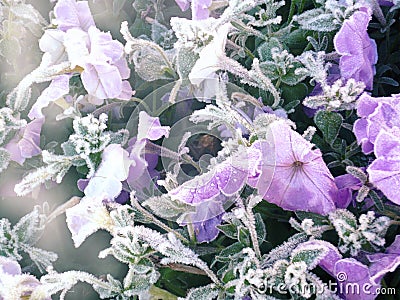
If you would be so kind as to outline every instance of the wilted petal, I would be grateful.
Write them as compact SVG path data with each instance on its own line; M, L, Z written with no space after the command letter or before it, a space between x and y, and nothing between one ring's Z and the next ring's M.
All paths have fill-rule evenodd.
M196 210L183 216L180 221L179 220L180 225L185 225L192 224L196 237L197 242L209 242L215 239L219 235L219 230L216 226L220 225L222 221L222 217L225 212L222 204L224 197L218 197L215 199L203 202L196 206Z
M138 131L137 139L139 140L146 139L152 140L156 140L164 136L168 137L170 128L169 126L161 126L160 122L158 117L152 117L148 115L145 111L141 111L139 114L139 118Z
M50 84L42 93L38 98L36 102L32 107L28 115L29 119L43 118L44 116L41 110L49 105L50 102L57 100L69 92L69 75L61 75L52 80Z
M26 158L30 158L37 155L41 153L40 142L40 134L42 126L44 122L44 118L39 119L35 119L29 123L23 128L20 131L5 147L9 152L12 160L17 162L22 165Z
M93 18L88 5L88 1L80 1L76 2L76 0L59 0L54 8L54 13L56 17L55 22L60 30L65 31L72 28L78 27L85 31L88 31L89 27L95 25Z

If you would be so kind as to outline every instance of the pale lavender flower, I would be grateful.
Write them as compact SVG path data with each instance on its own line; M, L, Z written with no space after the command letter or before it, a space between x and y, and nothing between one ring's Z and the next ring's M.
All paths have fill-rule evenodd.
M170 128L169 126L162 126L158 117L152 117L148 115L145 111L141 111L139 114L139 119L138 132L137 139L140 140L146 139L153 140L157 140L161 138L163 136L168 137Z
M5 147L9 151L11 159L22 165L26 159L37 155L41 153L40 142L40 134L42 126L44 122L44 118L33 120L24 127L9 141Z
M380 131L389 129L395 126L400 126L400 95L394 95L391 97L381 97L375 98L365 93L360 96L357 105L357 113L361 118L355 122L353 130L359 144L361 144L362 150L365 154L373 153L375 141Z
M68 228L71 232L75 247L79 247L85 240L86 238L100 229L106 229L110 230L112 225L112 221L109 215L107 208L103 205L102 201L97 198L84 197L78 204L66 210L66 220Z
M54 21L60 30L65 31L72 28L80 28L86 32L90 27L95 25L93 18L88 5L88 1L64 0L59 0L54 8L54 13L56 17Z
M32 275L26 274L22 274L21 268L17 261L13 259L8 257L0 256L0 300L17 299L29 298L33 291L41 284L37 278Z
M257 188L259 193L264 199L281 207L286 210L301 211L307 211L325 215L334 210L338 192L334 179L322 158L322 154L319 149L311 150L315 146L306 140L298 133L290 128L287 124L282 121L275 121L268 126L267 136L266 140L256 141L252 146L262 151L263 160L261 163L261 175L251 179L249 184Z
M381 130L376 138L374 151L376 158L368 168L367 170L370 182L374 184L377 188L381 190L386 197L393 202L400 205L400 196L398 192L400 185L400 135L399 128L396 127L388 130Z
M84 190L86 196L102 200L114 200L120 193L122 189L122 182L128 178L129 171L132 161L129 157L129 153L118 144L109 144L104 150L102 154L102 161L95 173Z
M334 46L337 53L341 55L339 64L341 75L345 80L352 78L357 81L361 81L365 83L367 89L371 90L373 83L373 77L375 73L375 65L378 57L376 44L374 40L369 38L367 31L368 24L371 19L371 14L363 9L356 12L347 20L345 20L341 28L334 38Z
M138 188L143 187L153 179L157 174L154 169L158 161L158 155L147 155L143 157L142 154L148 140L157 140L164 136L169 137L170 126L162 126L158 117L150 117L145 111L141 111L139 114L138 133L136 138L132 139L129 146L130 158L133 161L129 171L129 175L127 181L130 186ZM148 172L144 171L148 168Z

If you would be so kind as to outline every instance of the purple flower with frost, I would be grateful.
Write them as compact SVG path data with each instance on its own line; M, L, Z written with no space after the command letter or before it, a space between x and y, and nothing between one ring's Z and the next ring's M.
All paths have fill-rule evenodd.
M396 236L395 241L386 249L385 253L378 253L366 256L371 263L368 267L360 262L352 258L347 258L343 259L336 247L327 242L318 240L307 242L304 244L310 244L323 245L327 247L328 251L319 263L319 266L332 276L336 278L338 282L338 289L344 299L349 300L371 300L375 299L377 295L376 291L380 288L379 281L389 272L393 272L400 264L400 236ZM351 284L355 289L348 288Z
M38 279L32 275L26 274L22 274L21 268L17 261L13 259L8 257L0 256L0 300L17 299L29 298L32 293L37 287L41 285Z
M338 192L334 179L322 158L322 154L319 149L313 150L314 145L306 140L298 133L290 128L286 123L279 121L275 121L268 126L267 136L266 140L260 140L255 142L251 147L258 149L262 152L263 159L260 164L261 174L248 181L250 185L257 188L259 193L264 199L281 207L286 210L299 211L307 211L325 215L334 210Z
M191 224L195 233L197 242L208 242L214 240L218 236L219 232L217 226L221 224L223 215L225 212L223 205L227 199L222 194L210 200L200 203L195 207L195 211L183 215L179 220L180 225L187 225Z
M256 177L259 172L258 167L262 158L261 153L258 149L248 148L243 148L231 157L220 163L213 166L212 170L196 177L182 184L168 193L171 198L188 203L196 207L195 212L184 216L180 225L185 225L192 223L195 229L196 237L199 242L208 242L213 240L217 237L218 233L216 226L221 223L221 218L224 212L222 206L225 202L233 197L237 196L246 183L249 177Z
M66 32L68 29L75 28L80 28L85 31L88 31L89 27L95 25L91 12L88 5L88 1L64 0L59 0L54 8L54 13L56 18L57 19L53 20L59 29Z
M78 204L66 210L66 220L69 231L70 230L75 247L79 247L85 240L86 238L100 229L111 230L112 226L112 222L111 218L107 209L103 204L102 200L98 198L84 197Z
M377 47L375 41L369 38L367 31L368 24L371 19L371 14L364 9L361 10L356 12L347 20L345 20L341 28L334 38L334 46L337 53L341 55L339 65L342 77L347 80L351 78L364 82L368 90L372 90L373 80L375 69L374 65L377 63Z
M162 126L158 117L152 117L142 110L139 114L138 133L136 138L130 141L130 158L132 162L127 180L129 186L138 188L143 187L151 181L157 173L154 169L158 161L158 155L149 155L141 156L148 140L157 140L164 136L168 138L170 127L168 126ZM148 168L148 172L144 171Z
M52 80L50 84L42 93L32 107L27 116L31 119L37 119L44 118L42 111L43 108L47 107L50 103L55 101L59 99L65 95L69 92L69 75L61 75Z
M33 120L20 130L8 143L5 147L10 154L11 160L15 161L21 165L24 163L25 159L30 158L37 155L41 153L40 142L40 134L42 126L44 122L44 118Z
M354 124L353 130L359 144L361 144L362 151L366 154L371 154L374 150L374 146L376 138L381 130L387 130L395 126L400 126L400 95L394 95L391 97L383 97L375 98L365 93L360 96L357 105L357 113L360 118Z
M369 181L374 184L377 188L381 190L386 197L393 202L400 205L400 196L398 192L400 185L400 132L398 127L387 130L381 130L378 135L375 141L374 153L377 158L372 163L367 169L369 176Z
M360 262L352 258L347 258L339 260L335 263L334 274L337 279L338 283L338 289L341 295L347 300L374 300L377 296L377 290L381 286L378 284L372 284L368 267ZM348 288L350 286L354 286L354 289Z

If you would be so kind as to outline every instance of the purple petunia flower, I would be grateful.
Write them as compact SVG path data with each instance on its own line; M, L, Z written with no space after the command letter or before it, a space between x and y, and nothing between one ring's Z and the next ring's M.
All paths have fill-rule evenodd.
M241 148L236 154L220 163L213 166L212 170L196 177L182 184L168 193L173 199L188 203L196 207L196 211L183 217L180 225L185 225L192 223L195 229L196 237L199 242L208 242L214 240L218 234L218 230L215 226L220 225L224 211L222 205L233 197L237 196L246 183L249 177L255 178L259 173L259 167L261 159L261 152L255 148Z
M315 212L324 216L335 209L335 204L337 197L338 191L333 178L322 158L322 154L319 149L311 150L315 146L303 138L300 134L293 130L285 123L281 121L276 121L268 126L268 131L266 140L256 141L252 146L262 151L263 160L261 166L261 175L250 180L249 184L257 188L260 195L269 202L276 204L286 210Z
M24 163L25 159L30 158L37 155L41 153L40 144L40 134L42 126L44 122L44 118L36 119L32 121L19 131L19 133L14 136L5 147L9 152L11 157L11 160L15 161L21 165Z
M353 130L359 144L361 144L362 150L365 154L373 153L375 141L380 131L389 129L395 126L400 126L400 95L394 95L391 97L383 97L375 98L365 93L360 96L357 105L357 114L362 118L355 121Z
M347 20L345 20L341 28L334 38L334 46L337 53L341 55L339 65L342 77L347 80L351 78L365 83L367 89L371 90L373 83L373 77L375 73L375 65L378 57L377 52L377 47L375 41L369 38L367 31L368 24L371 19L370 13L365 11L365 9L356 12Z
M377 291L380 287L379 281L389 272L393 272L400 264L400 236L396 236L395 241L386 249L385 253L378 253L366 256L371 264L368 266L352 258L347 258L343 259L336 247L326 241L315 240L304 243L305 244L320 245L325 247L328 251L319 263L319 266L332 276L337 279L337 290L342 297L347 300L374 300L378 295Z
M387 130L381 130L376 138L374 151L376 158L368 168L367 170L370 182L383 192L383 194L396 204L400 205L400 196L398 192L398 189L400 185L400 132L398 127Z

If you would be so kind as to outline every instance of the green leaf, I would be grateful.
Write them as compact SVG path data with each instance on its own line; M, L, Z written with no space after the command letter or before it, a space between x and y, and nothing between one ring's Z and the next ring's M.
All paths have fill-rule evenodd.
M294 86L283 85L282 88L282 96L286 103L292 102L298 100L303 100L308 93L308 89L307 85L303 83L300 83Z
M238 237L237 227L233 224L227 224L223 225L220 225L216 227L224 234L228 237L232 239L237 239Z
M339 133L339 131L343 122L343 118L340 114L333 112L325 111L321 110L319 111L318 111L314 118L314 121L316 125L321 131L323 134L324 139L328 144L332 145L333 143L336 139Z
M271 61L272 59L271 49L274 48L278 48L279 50L283 50L283 46L280 41L276 38L270 38L270 39L259 46L257 50L261 61L263 62L267 61Z
M301 245L299 245L299 247L295 249L292 253L291 257L291 261L292 263L299 262L305 262L308 267L308 269L312 269L315 268L322 258L326 255L327 251L327 249L321 245L322 246L314 245L308 245L305 247Z
M238 232L238 238L239 242L240 242L245 245L248 246L250 245L250 237L248 229L243 227L239 227Z
M216 258L217 261L224 262L230 261L232 256L236 255L242 251L246 246L243 244L239 242L237 242L233 244L222 250Z
M260 213L257 213L254 215L255 219L255 224L257 236L258 239L260 244L264 241L265 241L266 235L266 228L264 222Z

